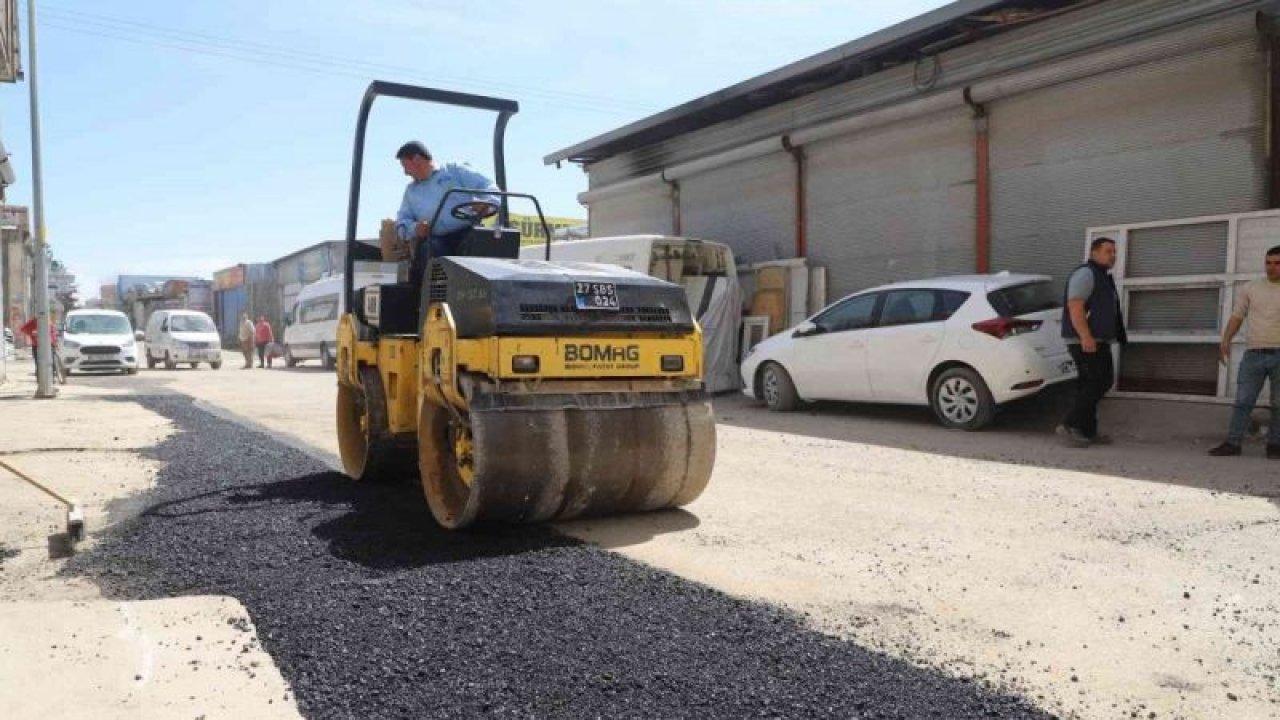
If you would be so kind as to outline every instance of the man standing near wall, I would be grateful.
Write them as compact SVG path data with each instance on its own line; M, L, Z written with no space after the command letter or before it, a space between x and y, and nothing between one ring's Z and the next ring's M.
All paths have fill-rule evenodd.
M1280 459L1280 245L1268 250L1265 257L1266 278L1250 282L1238 294L1230 321L1225 329L1220 348L1221 363L1229 363L1231 353L1231 343L1247 318L1249 325L1246 351L1239 366L1233 412L1226 441L1208 452L1214 456L1239 456L1242 452L1242 445L1252 411L1263 386L1269 378L1271 418L1266 454L1268 459Z
M1087 447L1093 444L1111 444L1111 437L1098 433L1097 406L1114 383L1114 363L1111 345L1116 342L1124 343L1127 339L1117 289L1111 274L1117 255L1116 243L1112 238L1098 237L1091 244L1089 261L1074 270L1068 281L1062 321L1062 333L1078 371L1074 407L1057 431L1071 447Z

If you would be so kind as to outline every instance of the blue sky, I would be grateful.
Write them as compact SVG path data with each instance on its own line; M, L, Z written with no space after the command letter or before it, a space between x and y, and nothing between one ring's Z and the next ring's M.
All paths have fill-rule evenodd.
M522 103L506 135L509 187L538 195L548 214L586 217L575 195L586 188L586 177L576 166L544 167L541 158L548 153L941 6L945 2L914 0L596 0L449 2L423 0L223 0L217 2L38 0L39 64L47 227L55 254L80 277L81 297L97 296L97 285L121 273L208 274L233 263L266 261L309 244L342 237L355 113L367 81L377 78L506 97ZM392 155L404 139L423 139L440 161L467 162L491 175L491 115L393 100L377 103L371 118L360 224L362 236L376 236L377 220L395 213L406 181ZM27 84L0 85L0 132L20 179L7 196L11 204L29 205L31 190ZM24 60L26 3L21 2Z

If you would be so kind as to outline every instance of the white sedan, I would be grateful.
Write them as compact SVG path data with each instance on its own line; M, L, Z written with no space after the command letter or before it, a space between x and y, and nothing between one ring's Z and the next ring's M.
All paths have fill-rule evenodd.
M740 366L745 393L761 400L772 410L793 410L800 402L822 400L929 405L944 426L976 431L990 422L998 405L1039 392L1046 386L1075 378L1075 366L1061 337L1061 299L1049 276L1001 273L906 282L866 290L835 302L799 326L769 338L749 351Z

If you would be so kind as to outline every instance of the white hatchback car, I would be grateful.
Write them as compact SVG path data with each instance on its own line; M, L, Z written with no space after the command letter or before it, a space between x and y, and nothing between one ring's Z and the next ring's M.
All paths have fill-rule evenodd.
M1049 276L1000 273L905 282L866 290L832 304L801 325L767 339L748 352L740 367L746 394L763 400L771 410L792 410L802 401L824 400L929 405L944 426L975 431L990 422L998 405L1039 392L1046 386L1075 378L1075 366L1061 337L1061 301Z

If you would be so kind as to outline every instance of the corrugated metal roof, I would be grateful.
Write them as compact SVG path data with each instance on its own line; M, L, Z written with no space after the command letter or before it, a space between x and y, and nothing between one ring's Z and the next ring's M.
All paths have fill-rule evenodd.
M1105 0L960 0L872 34L675 107L546 156L543 162L550 164L566 161L589 163L705 127L887 69L947 49L988 37L1006 29L1038 20L1052 13Z

